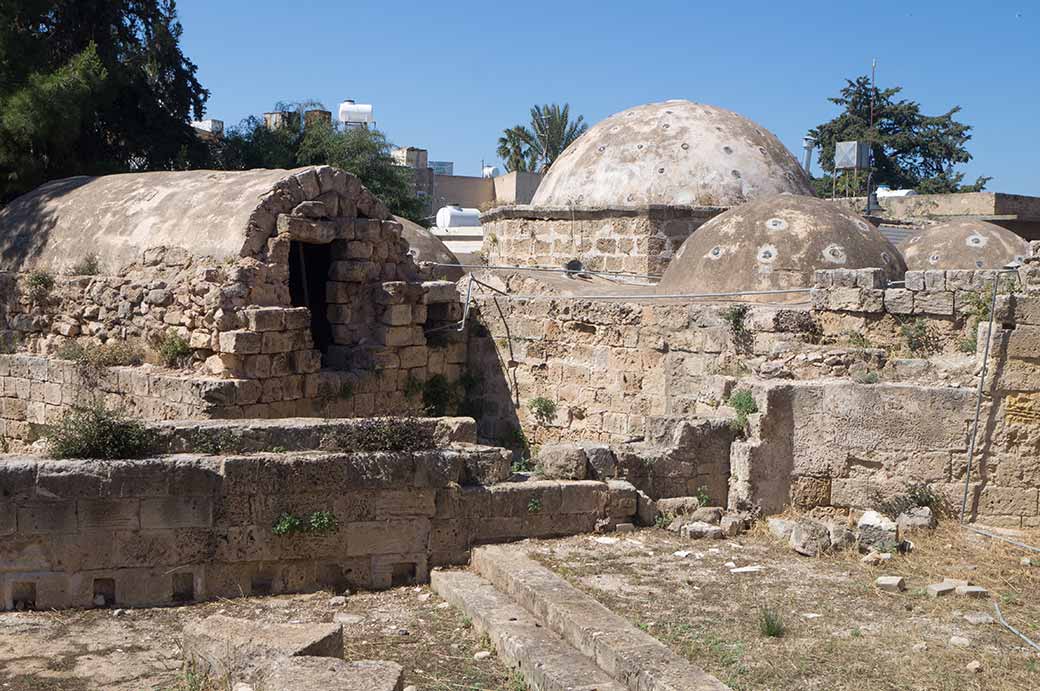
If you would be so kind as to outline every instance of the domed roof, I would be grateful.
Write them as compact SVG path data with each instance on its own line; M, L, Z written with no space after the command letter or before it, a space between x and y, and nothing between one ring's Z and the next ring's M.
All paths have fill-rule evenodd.
M551 166L533 198L532 205L547 207L628 207L655 204L668 205L732 206L769 194L787 192L811 196L810 182L794 157L772 133L730 110L683 100L672 100L630 108L597 123L568 147Z
M997 269L1029 255L1029 243L1013 232L995 224L977 220L963 219L946 222L933 226L910 238L903 247L903 254L909 270L949 269Z
M441 264L459 264L458 258L445 244L427 229L405 218L395 215L393 219L403 225L402 236L408 243L410 247L410 252L416 262L433 262ZM457 268L438 266L433 273L438 279L456 281L463 276L464 271L461 267Z
M902 280L905 266L897 250L875 227L862 218L828 201L798 195L783 194L766 197L726 211L702 225L684 242L669 265L657 289L663 293L690 293L809 288L813 286L813 272L818 269L857 268L882 268L890 280ZM764 300L805 299L801 295L788 296L767 296Z

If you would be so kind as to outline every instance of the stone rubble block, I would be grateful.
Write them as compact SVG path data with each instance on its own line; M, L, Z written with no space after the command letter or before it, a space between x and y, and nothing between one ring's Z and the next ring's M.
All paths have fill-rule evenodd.
M537 457L537 461L541 475L549 479L568 480L584 480L587 476L587 458L585 450L576 444L548 444L542 446Z
M725 537L723 530L718 526L699 521L695 521L683 524L679 531L681 536L685 538L696 539L704 538L721 539Z
M897 523L875 511L867 511L862 515L857 524L858 540L860 548L864 550L873 549L877 551L891 551L897 548L900 542Z
M975 599L981 599L989 597L989 591L985 588L980 586L966 585L958 585L956 588L956 595L963 596Z
M342 625L313 623L307 624L283 624L265 623L213 614L202 620L191 622L184 627L182 645L186 659L196 664L199 670L218 678L230 677L237 680L254 681L261 677L268 666L280 659L298 656L343 658L343 642Z
M296 656L273 662L262 687L267 691L403 691L404 668L396 662L367 660L349 662L329 657Z
M903 592L906 588L905 579L900 576L881 576L876 579L875 584L878 589L887 592Z
M929 584L926 588L926 592L929 597L936 598L943 597L956 591L956 585L946 582L940 582L942 583Z
M916 507L900 514L897 519L897 524L899 529L899 533L903 534L916 531L930 530L936 527L936 519L930 507Z
M814 521L799 521L794 524L789 537L789 544L794 551L805 556L817 556L824 553L830 549L830 533L826 527Z

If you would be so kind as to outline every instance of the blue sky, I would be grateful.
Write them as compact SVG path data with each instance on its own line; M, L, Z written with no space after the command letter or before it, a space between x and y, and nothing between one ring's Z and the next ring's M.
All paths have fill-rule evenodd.
M503 128L525 121L532 103L567 102L591 124L633 105L681 97L736 110L773 131L797 156L804 132L836 114L827 97L836 94L846 78L869 72L871 58L878 58L878 86L903 85L905 97L919 101L928 114L961 105L960 119L974 126L966 179L991 174L990 190L1040 196L1040 7L1031 2L918 1L889 3L673 1L635 2L415 2L178 0L185 52L198 64L201 82L212 91L207 114L231 125L280 101L321 100L331 109L345 97L374 104L377 122L395 144L427 147L431 160L453 160L457 174L479 175L481 159L494 160L496 141Z

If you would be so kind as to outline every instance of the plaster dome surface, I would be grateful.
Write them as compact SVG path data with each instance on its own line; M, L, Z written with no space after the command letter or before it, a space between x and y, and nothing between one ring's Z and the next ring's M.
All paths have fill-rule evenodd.
M739 114L717 107L679 99L634 107L611 116L595 125L568 147L550 167L531 203L543 207L631 207L658 205L734 206L765 195L785 192L812 196L811 184L795 158L773 134Z
M989 222L967 219L962 219L942 223L926 229L907 240L903 248L903 255L910 270L981 269L996 269L1029 256L1029 243L1010 230Z
M416 262L434 262L440 264L460 264L458 258L444 243L427 229L408 219L398 216L393 216L394 220L402 224L402 236L409 244L409 252ZM464 275L464 270L460 267L437 266L433 273L438 279L456 281Z
M820 269L843 269L882 268L889 280L902 280L906 266L896 248L868 221L828 201L800 195L782 194L759 199L720 214L697 229L682 245L669 265L657 289L663 293L705 293L802 288L812 288L814 271ZM804 300L808 295L795 294L790 296L763 296L765 301Z

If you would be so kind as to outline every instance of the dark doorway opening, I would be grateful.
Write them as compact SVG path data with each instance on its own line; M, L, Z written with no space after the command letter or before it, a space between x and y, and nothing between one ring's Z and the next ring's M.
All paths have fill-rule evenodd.
M294 307L308 307L311 314L311 329L315 347L325 355L332 342L332 328L328 318L326 288L331 260L330 245L324 244L312 244L294 241L290 242L289 266L289 283L291 302Z

